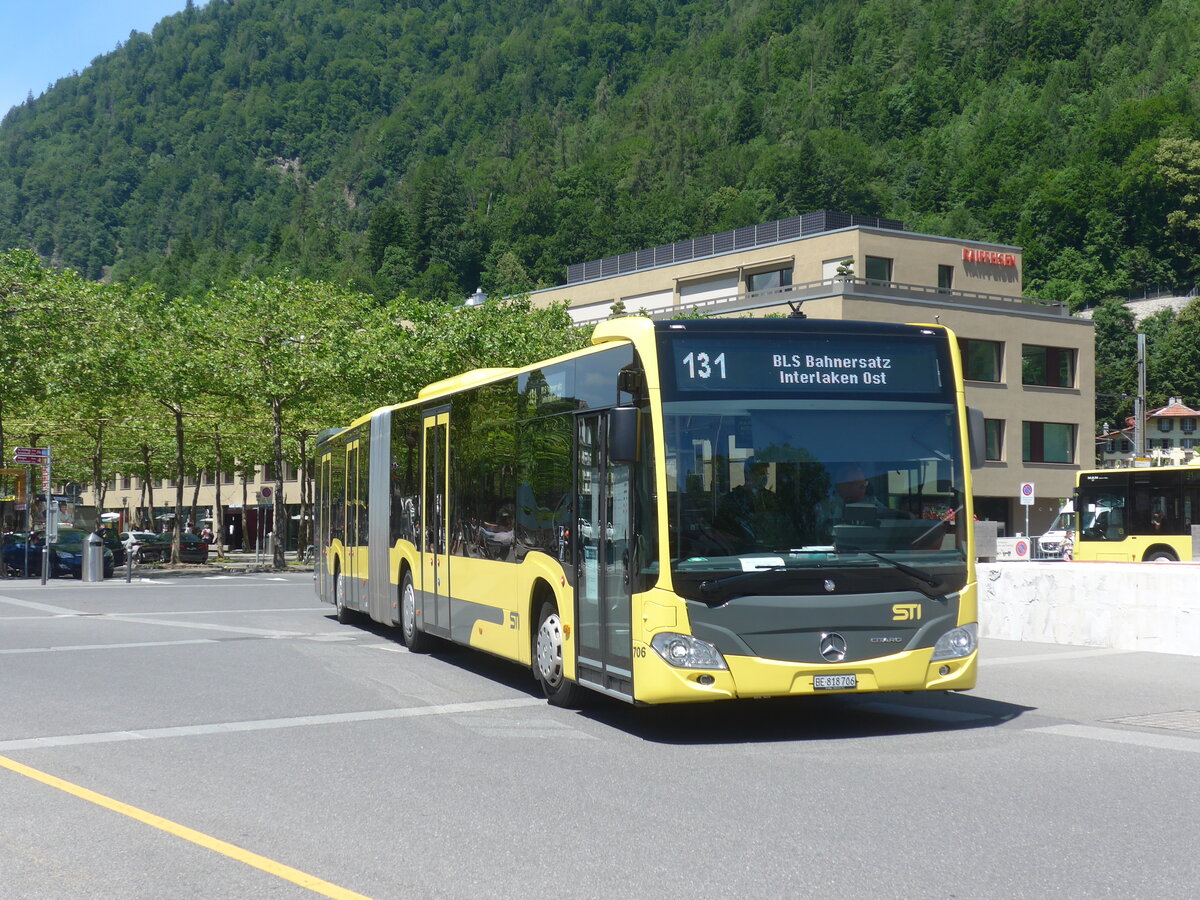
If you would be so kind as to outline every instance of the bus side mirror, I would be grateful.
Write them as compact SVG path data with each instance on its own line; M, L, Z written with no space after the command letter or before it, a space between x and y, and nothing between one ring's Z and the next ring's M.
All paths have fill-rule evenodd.
M967 417L970 459L972 469L977 469L983 467L986 457L986 435L983 410L967 406Z
M613 463L629 463L636 462L638 457L638 430L640 418L640 410L635 407L616 407L609 411L608 446L609 461Z

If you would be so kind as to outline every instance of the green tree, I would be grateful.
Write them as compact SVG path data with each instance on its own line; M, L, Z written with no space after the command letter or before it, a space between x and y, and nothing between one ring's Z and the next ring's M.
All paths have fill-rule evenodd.
M1134 317L1127 307L1117 298L1110 298L1095 309L1093 314L1096 360L1095 364L1096 418L1098 423L1106 421L1119 427L1126 417L1132 414L1133 397L1136 392L1136 369L1137 339Z
M208 293L203 304L208 324L202 343L214 369L223 373L221 383L211 389L255 405L270 423L271 453L276 479L273 500L273 515L277 538L274 549L274 566L284 566L283 531L286 525L283 480L285 419L289 413L330 393L353 395L359 386L352 380L360 369L359 361L366 345L382 338L363 325L377 321L373 299L323 283L275 277L240 281Z

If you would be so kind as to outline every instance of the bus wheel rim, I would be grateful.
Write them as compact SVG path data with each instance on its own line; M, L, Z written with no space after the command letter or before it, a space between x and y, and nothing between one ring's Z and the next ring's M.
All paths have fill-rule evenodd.
M539 671L544 681L552 687L557 686L562 677L562 634L561 623L557 614L551 614L543 622L539 629L537 644L537 658Z
M404 586L402 600L402 627L405 634L411 637L415 630L415 591L410 581L406 582Z

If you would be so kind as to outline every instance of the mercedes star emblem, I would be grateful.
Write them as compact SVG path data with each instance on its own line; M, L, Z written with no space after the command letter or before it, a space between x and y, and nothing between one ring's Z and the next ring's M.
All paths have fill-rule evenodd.
M824 579L824 589L828 592L832 592L836 590L836 585L833 579Z
M823 658L832 662L839 662L845 659L847 652L847 643L843 635L836 633L822 633L819 644L819 651Z

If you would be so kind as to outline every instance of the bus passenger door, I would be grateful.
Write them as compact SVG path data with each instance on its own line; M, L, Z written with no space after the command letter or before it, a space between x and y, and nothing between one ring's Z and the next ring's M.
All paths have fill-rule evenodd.
M354 441L346 446L345 485L345 502L344 506L345 520L344 538L346 558L342 579L346 606L354 610L360 609L358 601L360 594L360 578L365 577L366 551L361 545L366 534L359 534L360 512L363 500L359 491L359 441Z
M423 477L421 555L421 576L418 588L421 592L421 620L425 631L444 637L450 637L450 619L448 549L448 431L449 411L446 407L424 417L422 466Z
M576 679L623 698L632 697L631 632L631 565L632 475L629 463L613 464L608 460L607 413L581 415L577 420L576 482L578 503L576 529L578 535L576 608L577 656Z

